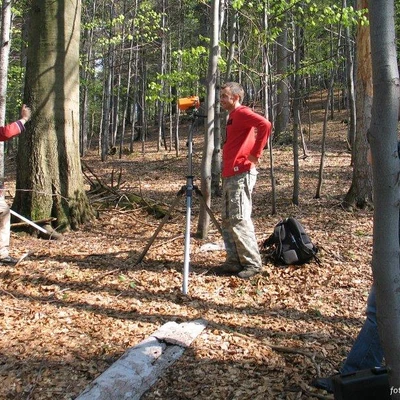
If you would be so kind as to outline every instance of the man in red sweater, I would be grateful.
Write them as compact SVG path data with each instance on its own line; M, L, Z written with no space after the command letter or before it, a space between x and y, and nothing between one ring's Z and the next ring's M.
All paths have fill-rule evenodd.
M10 229L10 209L4 197L3 181L1 182L0 195L0 264L16 264L18 260L10 256L9 255ZM5 141L10 139L13 137L18 135L25 130L25 123L31 118L31 112L30 108L23 104L21 111L21 118L18 120L6 126L0 127L0 141Z
M247 279L260 272L262 263L251 217L252 209L252 192L256 182L257 174L256 166L271 133L271 124L267 119L241 104L244 96L243 86L235 82L228 82L221 87L220 98L221 107L229 113L226 129L226 138L223 147L223 166L222 170L223 186L222 213L222 228L225 247L227 254L225 263L213 271L218 274L237 274L240 278Z

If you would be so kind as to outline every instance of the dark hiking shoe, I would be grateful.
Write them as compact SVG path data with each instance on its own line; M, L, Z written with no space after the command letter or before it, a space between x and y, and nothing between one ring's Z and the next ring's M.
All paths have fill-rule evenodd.
M0 264L9 265L15 265L17 264L19 260L10 256L8 256L0 258Z
M215 268L210 271L212 274L219 275L231 275L236 274L244 269L243 268L243 267L239 265L229 264L222 264L222 265Z
M319 389L322 389L329 393L333 393L333 377L320 377L322 378L317 378L313 380L311 384L315 387Z
M244 269L242 269L244 270L240 272L239 271L238 276L243 279L248 279L255 275L260 273L262 269L253 267L249 267Z
M232 264L225 263L220 266L221 267L216 267L218 268L222 271L229 273L237 273L243 270L243 267L239 264Z

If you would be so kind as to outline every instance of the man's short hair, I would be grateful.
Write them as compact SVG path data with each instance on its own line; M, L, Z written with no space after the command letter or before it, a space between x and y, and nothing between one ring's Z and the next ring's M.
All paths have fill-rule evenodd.
M230 88L231 93L239 96L239 102L242 103L245 93L243 88L242 85L236 82L225 82L221 87L221 89L228 88Z

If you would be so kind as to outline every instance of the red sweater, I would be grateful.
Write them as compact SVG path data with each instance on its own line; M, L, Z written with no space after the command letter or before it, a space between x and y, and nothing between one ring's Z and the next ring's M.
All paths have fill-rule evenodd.
M20 133L24 131L25 128L23 123L19 120L8 125L0 127L0 141L5 141L10 139L15 136L19 135Z
M243 173L248 171L255 166L247 159L250 154L258 158L260 157L270 135L271 131L271 123L264 117L254 112L249 108L242 105L230 112L226 128L226 139L223 148L223 163L222 176L227 177Z

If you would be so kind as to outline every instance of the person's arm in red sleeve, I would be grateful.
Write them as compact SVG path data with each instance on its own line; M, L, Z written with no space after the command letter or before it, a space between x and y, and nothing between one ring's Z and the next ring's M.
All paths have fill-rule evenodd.
M257 129L257 133L253 149L251 150L248 160L256 164L261 155L271 133L271 123L267 119L260 115L255 113L254 117L257 123L253 126Z
M0 127L0 141L4 141L8 140L24 131L25 127L25 123L29 120L31 116L31 112L30 108L25 105L23 105L21 111L21 118L18 120L12 123L5 126Z

